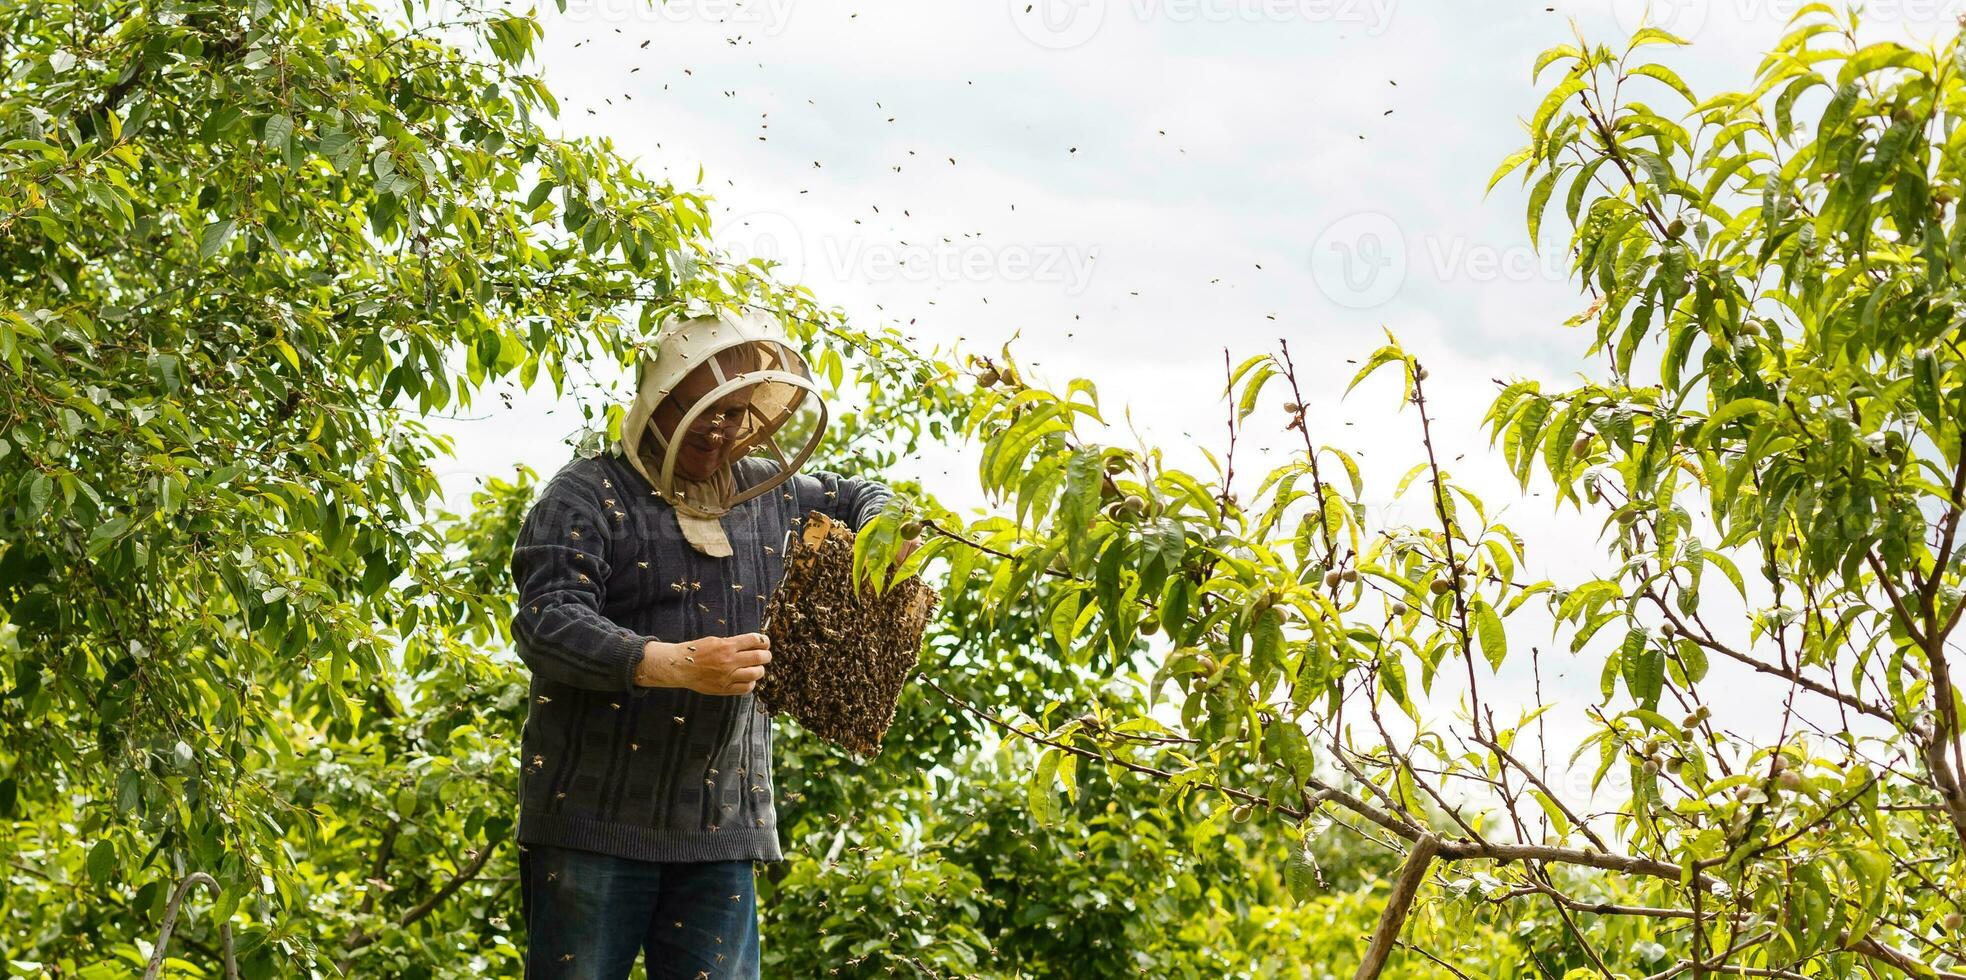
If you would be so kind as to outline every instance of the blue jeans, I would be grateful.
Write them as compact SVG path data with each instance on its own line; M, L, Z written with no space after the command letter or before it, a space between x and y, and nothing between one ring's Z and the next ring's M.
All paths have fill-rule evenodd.
M526 845L520 854L522 901L529 934L525 976L531 980L621 980L628 977L638 953L644 954L649 980L753 980L759 976L759 935L751 860L682 863L650 862L549 845Z

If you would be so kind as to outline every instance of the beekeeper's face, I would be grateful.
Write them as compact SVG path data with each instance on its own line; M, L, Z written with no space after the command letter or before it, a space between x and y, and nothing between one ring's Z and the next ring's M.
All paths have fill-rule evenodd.
M685 480L707 479L723 464L733 439L750 424L748 409L749 387L728 392L696 417L689 430L682 435L676 458L676 470ZM677 440L677 430L687 409L701 401L718 383L707 362L693 369L659 405L652 419L669 441Z

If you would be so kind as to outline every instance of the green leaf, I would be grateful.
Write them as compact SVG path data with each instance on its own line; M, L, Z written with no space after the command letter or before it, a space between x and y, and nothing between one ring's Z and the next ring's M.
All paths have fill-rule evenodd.
M1628 692L1637 703L1648 710L1655 709L1662 689L1664 674L1662 654L1658 647L1649 643L1646 631L1634 627L1628 633L1620 652L1620 661Z
M285 114L275 114L267 119L264 129L264 140L268 147L277 153L285 151L292 137L295 129L293 120Z
M87 553L92 557L98 556L115 542L130 527L130 517L120 515L99 524L92 529L87 541Z
M1540 227L1544 209L1561 173L1560 169L1552 168L1536 183L1530 195L1527 207L1527 219L1530 241L1535 243L1540 241Z
M1300 902L1309 902L1316 896L1318 888L1318 877L1316 860L1307 848L1299 848L1292 853L1285 866L1284 875L1286 885L1295 901Z
M1540 790L1530 789L1531 794L1542 808L1549 820L1552 827L1560 838L1567 837L1570 831L1570 823L1567 816L1554 800Z
M1404 361L1405 354L1396 344L1387 344L1374 351L1363 366L1359 369L1345 389L1347 394L1360 383L1382 366L1391 363Z
M1485 193L1489 192L1508 174L1530 159L1532 155L1528 147L1514 152L1504 159L1492 174L1486 185Z
M1728 402L1701 424L1688 441L1695 446L1706 446L1723 426L1751 414L1759 414L1773 411L1777 406L1765 400L1753 398L1740 398Z
M1659 64L1643 64L1630 69L1627 75L1653 78L1667 85L1680 95L1689 103L1695 103L1699 101L1691 89L1671 69Z
M1059 767L1061 750L1055 747L1048 747L1040 756L1031 778L1027 785L1027 795L1028 807L1035 821L1046 826L1056 823L1061 813L1054 785Z
M32 521L46 512L52 493L52 481L46 473L38 472L30 479L28 491L28 506L26 512L26 520Z
M1254 410L1257 399L1264 384L1278 373L1273 364L1265 363L1254 372L1244 386L1238 405L1238 420L1244 419Z
M1665 30L1655 27L1647 26L1634 33L1627 45L1627 51L1651 44L1667 44L1679 46L1688 45L1688 41Z
M1477 597L1471 601L1469 608L1484 656L1493 669L1499 669L1507 655L1506 634L1500 617L1492 606L1484 599Z
M1539 54L1532 68L1532 84L1544 68L1557 61L1566 59L1580 61L1586 58L1585 52L1574 45L1564 44L1549 48Z
M223 219L209 223L201 234L199 246L199 258L209 259L216 255L233 234L236 222L232 219Z
M1069 562L1074 573L1082 573L1089 556L1087 548L1089 527L1096 520L1104 477L1100 450L1095 447L1084 447L1075 451L1066 464L1064 490L1058 502L1056 521L1063 525L1066 536Z
M1532 137L1538 146L1546 139L1548 124L1564 103L1584 90L1586 83L1582 76L1572 75L1549 93L1539 105L1531 119L1530 129Z
M1675 642L1675 648L1684 667L1688 682L1697 683L1704 679L1710 666L1704 648L1692 640L1683 638Z
M111 840L104 838L96 842L87 854L86 869L89 879L99 887L110 885L117 861L116 850Z

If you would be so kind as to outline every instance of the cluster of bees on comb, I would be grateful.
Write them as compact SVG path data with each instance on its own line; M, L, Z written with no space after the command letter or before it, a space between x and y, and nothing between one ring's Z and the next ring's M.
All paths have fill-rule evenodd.
M940 594L915 575L890 585L877 597L870 588L855 589L852 579L853 535L846 526L813 509L786 555L786 571L765 609L772 660L754 694L766 709L790 716L807 731L864 756L876 754L892 720L900 692L918 660L922 637Z

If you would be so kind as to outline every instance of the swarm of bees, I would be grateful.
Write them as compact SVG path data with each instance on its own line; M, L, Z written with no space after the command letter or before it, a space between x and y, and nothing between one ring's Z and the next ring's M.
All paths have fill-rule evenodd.
M773 660L754 694L767 709L789 715L806 730L864 756L875 755L892 720L901 689L918 661L923 634L940 594L916 575L892 584L876 597L868 587L855 590L852 579L853 535L846 526L813 509L806 517L803 533L793 541L782 580L766 605L766 629Z

